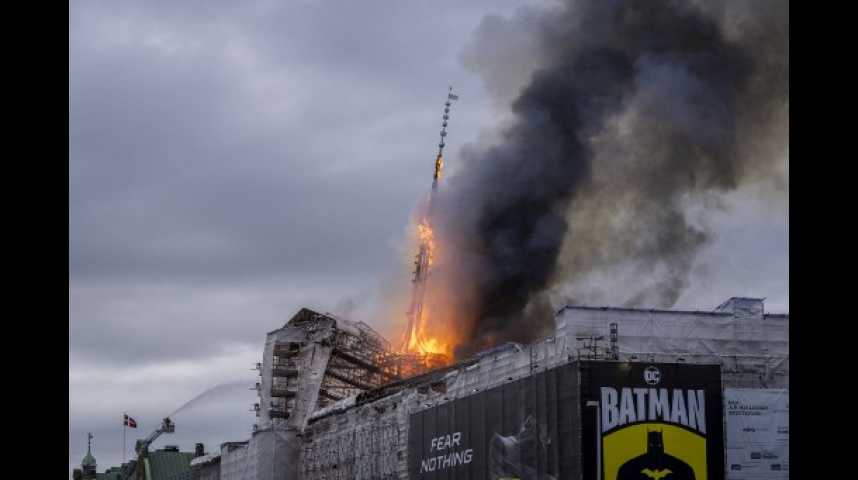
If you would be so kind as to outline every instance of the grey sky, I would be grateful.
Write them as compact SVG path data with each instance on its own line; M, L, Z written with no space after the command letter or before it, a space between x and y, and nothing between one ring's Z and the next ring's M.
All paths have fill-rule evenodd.
M76 1L69 8L69 230L69 358L70 470L86 451L86 431L92 431L100 471L121 461L121 411L134 415L142 428L129 431L129 445L155 428L159 419L195 395L218 383L244 379L250 388L266 331L278 328L302 305L331 312L353 303L352 314L384 330L388 326L375 318L383 285L408 279L403 240L413 207L429 186L443 100L450 82L462 96L452 111L447 162L454 171L458 149L483 138L505 115L505 99L488 92L479 76L462 65L474 33L487 14L508 15L521 5L541 2L487 0L483 1L361 2L104 2ZM754 191L740 191L726 199L729 207L710 218L717 238L699 259L695 281L680 300L681 306L706 309L733 295L766 296L768 311L788 311L788 203L761 203ZM253 421L254 392L238 386L177 416L177 434L156 444L177 443L189 450L199 440L212 450L222 441L246 439ZM526 80L532 65L526 58L510 59L512 74L505 92ZM525 38L515 53L527 55Z

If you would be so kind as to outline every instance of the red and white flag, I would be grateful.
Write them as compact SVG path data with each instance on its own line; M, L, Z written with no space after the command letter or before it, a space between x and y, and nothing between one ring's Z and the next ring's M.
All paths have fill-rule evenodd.
M135 420L127 415L126 413L124 416L124 425L133 428L137 428L137 424Z

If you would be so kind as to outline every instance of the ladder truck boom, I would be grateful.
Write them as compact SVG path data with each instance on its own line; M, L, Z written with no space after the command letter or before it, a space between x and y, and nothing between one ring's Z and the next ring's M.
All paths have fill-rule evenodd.
M137 440L135 447L135 449L138 455L143 455L147 452L150 445L163 433L174 433L175 429L175 425L169 417L163 419L160 427L144 439Z

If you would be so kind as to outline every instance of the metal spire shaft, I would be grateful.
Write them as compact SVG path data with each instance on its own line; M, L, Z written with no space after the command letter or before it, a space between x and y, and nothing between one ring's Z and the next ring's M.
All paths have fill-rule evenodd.
M407 350L410 339L418 334L416 330L421 323L424 297L430 271L430 246L426 238L422 238L416 258L413 282L412 298L408 314L408 324L403 337L402 351ZM458 95L452 94L452 86L449 86L448 95L444 105L444 113L442 117L442 128L440 132L440 140L435 161L432 186L422 218L421 223L428 226L434 197L443 168L443 151L447 134L446 128L448 124L451 102L458 99Z

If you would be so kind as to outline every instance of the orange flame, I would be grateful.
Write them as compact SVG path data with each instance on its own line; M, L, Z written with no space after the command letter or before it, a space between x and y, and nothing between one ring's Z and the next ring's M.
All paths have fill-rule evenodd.
M439 336L433 335L429 332L429 325L430 323L428 315L423 315L419 323L411 332L405 347L406 353L415 353L423 355L431 354L436 355L451 356L452 352L452 345Z
M443 159L442 155L439 154L437 158L436 159L435 166L434 179L435 181L439 180L442 174L443 166Z
M433 265L436 245L435 242L434 233L427 220L423 220L417 225L418 231L418 237L420 244L426 246L429 266Z
M415 354L421 357L425 366L432 367L447 365L452 362L455 339L451 333L455 329L445 328L448 323L449 312L445 312L437 297L443 289L443 282L429 281L426 285L426 290L423 302L423 308L409 331L405 333L406 339L403 345L403 353ZM435 266L439 252L438 241L428 219L424 218L416 226L417 240L421 248L425 248L427 262L428 266Z

